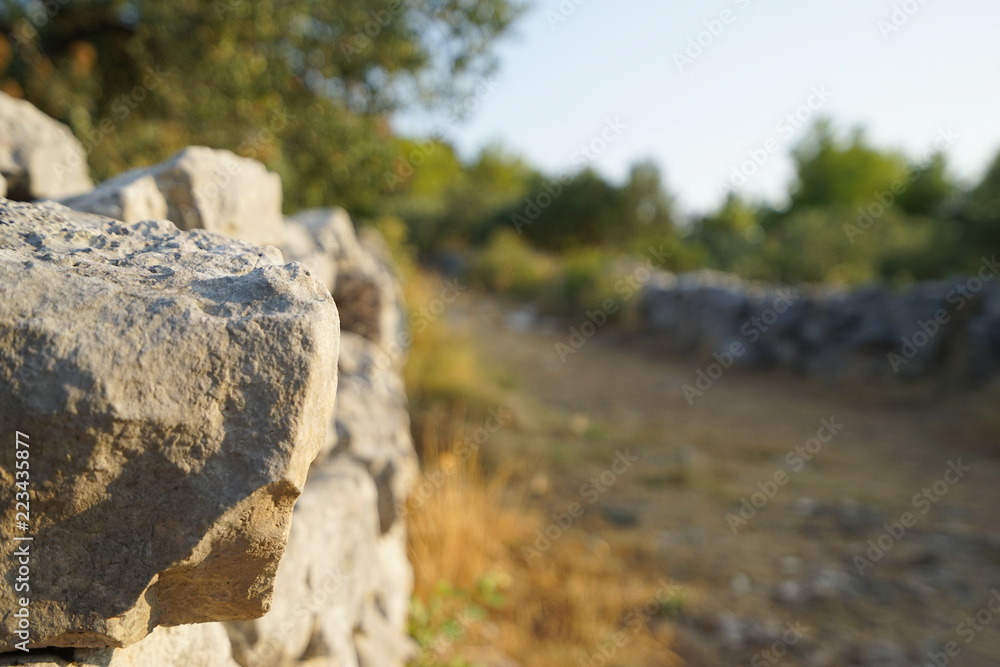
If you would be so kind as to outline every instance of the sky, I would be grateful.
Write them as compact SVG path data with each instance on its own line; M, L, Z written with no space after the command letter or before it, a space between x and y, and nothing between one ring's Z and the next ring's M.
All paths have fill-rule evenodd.
M995 0L714 0L698 3L678 0L538 0L499 46L500 71L480 88L467 121L454 124L451 113L432 118L413 114L396 118L396 129L407 134L443 133L467 158L496 141L550 174L589 166L616 182L623 182L636 160L653 159L663 171L665 185L684 214L706 212L719 204L727 187L753 198L779 203L792 177L790 150L819 116L829 117L845 132L860 125L877 146L902 150L915 159L944 147L955 175L968 183L976 180L1000 149L1000 4Z

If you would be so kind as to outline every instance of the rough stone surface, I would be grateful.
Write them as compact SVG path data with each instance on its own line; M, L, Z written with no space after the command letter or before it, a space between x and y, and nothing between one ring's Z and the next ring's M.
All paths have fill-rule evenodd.
M62 658L33 651L27 654L20 652L0 655L0 667L19 665L38 667L149 667L153 665L172 665L194 667L241 667L233 659L225 627L220 623L205 623L173 627L157 627L143 640L125 649L66 649Z
M32 653L0 654L0 664L123 667L221 666L400 667L415 653L405 625L414 574L406 556L406 525L400 512L417 474L401 370L406 351L403 304L386 243L370 229L359 234L343 209L309 211L282 219L280 181L257 162L195 146L154 167L130 171L99 186L54 194L82 214L50 204L35 208L0 201L0 429L28 432L32 442L32 531L38 544L55 545L32 559ZM10 564L10 512L1 509L0 558ZM0 485L13 481L14 460L0 456ZM12 608L9 571L0 585L0 609ZM10 616L2 619L0 651L12 645ZM345 342L338 360L339 334L332 292L341 311ZM181 234L163 218L194 231ZM346 381L336 388L337 367Z
M314 236L304 225L293 219L285 219L285 232L283 242L278 246L287 262L299 262L304 266L332 292L336 281L337 273L337 265L336 256L332 253L323 249L317 242Z
M405 615L397 614L396 603L400 593L408 594L412 580L390 581L396 588L385 591L381 550L390 547L392 560L406 564L405 551L396 552L395 547L382 539L378 524L375 485L365 468L344 455L315 465L305 491L296 505L287 552L278 569L274 603L270 612L256 621L229 624L235 656L243 667L269 667L310 660L320 664L351 666L402 665L411 652L405 636ZM375 662L362 658L357 642L365 636L382 648L386 660Z
M135 170L100 184L95 190L80 196L63 200L62 203L74 209L104 216L131 223L145 220L168 219L168 204L160 190L154 177L144 170Z
M315 460L304 492L295 507L288 547L277 573L272 611L258 620L229 624L236 658L243 667L272 667L311 659L318 665L374 667L402 665L413 652L406 634L406 616L414 578L406 554L405 525L394 504L405 502L417 474L417 464L409 431L405 395L399 373L391 364L377 365L377 358L386 356L375 344L353 333L342 333L335 427L327 452Z
M385 532L392 526L417 477L418 465L410 433L406 394L402 378L385 352L375 344L355 334L346 332L342 335L339 365L340 382L335 419L335 438L332 443L336 452L343 452L365 463L378 486L378 505L381 529Z
M27 101L16 99L0 92L0 173L6 181L6 196L20 200L53 199L76 195L90 190L92 185L88 172L86 155L82 145L66 126L50 118Z
M342 330L356 333L378 344L393 357L402 357L406 346L402 344L404 320L401 309L401 299L398 286L388 265L374 238L370 238L364 244L359 240L349 216L342 208L310 210L298 213L291 218L310 232L319 250L332 257L336 265L336 279L329 287L340 309Z
M418 465L412 442L401 364L405 349L401 335L403 302L377 235L359 241L349 216L341 209L304 212L286 221L286 237L279 246L286 260L302 262L334 292L344 327L341 337L337 398L334 418L329 423L327 445L314 462L303 495L295 506L289 543L276 578L274 608L260 620L229 624L235 658L243 667L274 667L293 664L317 667L390 667L403 665L414 652L405 627L414 574L407 558L405 524L400 511L417 477Z
M238 156L228 151L197 146L185 148L165 162L150 167L131 170L100 185L92 192L80 197L65 199L63 203L77 210L105 215L127 222L134 222L147 219L167 218L183 230L203 229L241 239L260 245L278 245L284 240L284 226L281 212L282 194L280 178L255 160Z
M672 351L699 356L709 363L733 356L732 366L786 368L808 375L834 379L886 376L909 379L944 373L982 380L1000 373L1000 279L957 278L919 283L897 292L878 285L851 290L791 288L754 284L729 275L706 271L680 275L659 273L646 285L640 301L640 316L647 333ZM985 257L983 274L994 278L1000 264ZM732 356L734 345L743 352Z
M275 571L286 543L293 504L327 435L335 389L338 346L338 314L326 288L297 265L276 264L277 253L201 231L181 233L166 220L128 224L74 212L55 204L32 205L0 201L0 416L0 432L27 432L31 445L31 532L36 546L31 563L31 646L115 647L133 644L157 625L256 618L268 610ZM4 504L0 527L0 609L14 609L13 504ZM14 647L14 620L9 614L0 621L0 651ZM0 485L14 489L14 460L6 455L0 461Z

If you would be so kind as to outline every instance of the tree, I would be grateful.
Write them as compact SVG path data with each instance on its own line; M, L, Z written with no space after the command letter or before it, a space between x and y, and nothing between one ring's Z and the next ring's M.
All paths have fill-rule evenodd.
M935 154L923 164L916 164L911 167L906 189L899 197L899 202L904 211L912 215L933 215L942 213L942 208L957 191L955 183L948 171L946 156L940 152Z
M508 223L539 249L562 251L577 247L598 245L604 242L622 242L624 234L615 234L616 227L621 230L622 213L620 191L592 170L587 169L568 179L550 179L539 176L531 189L532 195L505 213Z
M991 255L1000 250L1000 154L999 152L982 179L968 195L958 215L958 221L961 227L964 243L968 250L970 263L969 267L980 262L980 255Z
M862 130L855 130L847 139L837 138L829 121L821 120L814 127L812 131L792 152L797 176L792 188L790 211L813 207L834 206L857 207L873 201L880 193L905 186L910 178L906 159L898 153L881 151L870 145Z
M435 141L419 144L409 141L402 141L407 154L420 156L422 163L418 169L414 169L392 202L394 211L408 222L412 240L424 256L445 249L460 249L486 240L498 212L519 202L525 197L529 182L538 175L520 157L510 154L497 145L486 146L475 159L467 163L460 160L449 144Z
M631 167L629 178L621 193L622 219L623 233L630 237L660 238L674 235L673 201L671 197L665 192L659 167L651 160L637 162Z
M756 249L755 242L759 242L762 232L758 224L758 211L735 193L729 193L718 210L695 221L693 230L689 238L693 241L701 243L709 253L711 267L725 271L734 271L740 259L755 253Z
M71 3L26 3L21 0L0 0L0 22L10 48L0 50L3 91L26 98L51 116L67 123L88 147L94 175L102 179L128 167L162 160L186 144L202 144L230 149L261 160L282 175L290 208L338 203L360 213L371 212L391 186L395 157L388 114L417 104L441 107L460 103L494 68L491 48L522 10L519 0L452 1L428 0L200 0L81 0Z

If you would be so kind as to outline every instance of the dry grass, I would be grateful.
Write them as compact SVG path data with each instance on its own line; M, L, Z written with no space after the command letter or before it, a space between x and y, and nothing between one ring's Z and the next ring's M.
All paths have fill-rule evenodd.
M525 508L527 493L520 485L521 472L508 465L486 478L477 456L460 457L465 424L452 422L453 442L440 442L438 424L425 437L424 492L415 494L408 513L410 555L416 571L413 634L425 648L417 665L489 664L506 655L525 667L590 664L589 659L618 638L609 665L679 665L669 647L673 634L666 617L684 603L686 591L663 582L655 582L629 570L622 550L573 527L537 557L527 556L545 523L539 513Z
M521 549L532 546L546 521L538 510L530 509L530 474L509 459L499 460L486 475L478 452L463 456L470 431L481 425L488 409L504 405L519 414L504 429L529 428L538 433L522 434L537 439L545 434L527 413L517 409L524 399L501 388L497 372L485 368L473 339L448 324L446 315L427 318L424 310L444 293L440 278L417 268L399 222L387 218L377 225L390 244L411 317L413 339L405 374L415 440L422 457L424 473L408 505L409 551L416 575L411 616L411 633L422 647L416 665L500 665L505 656L526 667L590 664L589 657L600 651L600 643L621 632L613 657L599 665L660 666L678 664L668 648L673 636L664 617L685 594L673 589L665 597L657 578L630 571L626 563L627 551L591 538L576 525L539 558L529 563Z
M415 593L420 597L430 596L442 581L462 590L473 590L487 573L511 571L512 564L505 545L521 539L529 532L530 526L522 514L502 506L505 477L499 474L489 480L485 479L477 455L463 457L455 454L453 449L461 443L461 437L443 447L439 437L440 427L431 419L425 437L423 484L410 502L409 523L411 557L418 571Z

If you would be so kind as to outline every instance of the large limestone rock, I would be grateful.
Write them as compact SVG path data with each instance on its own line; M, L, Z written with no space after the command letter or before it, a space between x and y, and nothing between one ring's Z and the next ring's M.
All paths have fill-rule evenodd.
M293 219L285 219L285 235L282 243L278 246L287 262L299 262L304 266L332 292L336 283L337 271L336 255L320 247L313 235L305 226Z
M63 200L64 204L74 209L103 215L127 222L165 218L173 222L182 230L204 229L261 245L280 245L284 240L281 179L256 160L240 157L228 151L196 146L186 148L165 162L150 167L131 170L103 183L86 195Z
M246 667L275 667L309 660L309 665L337 667L387 667L403 664L412 653L412 644L406 637L406 616L414 578L406 554L405 522L396 514L394 502L404 503L417 473L401 378L394 367L376 365L377 345L349 332L342 335L336 414L335 448L315 460L304 492L295 507L289 542L277 574L273 607L264 617L253 621L229 624L236 660Z
M407 596L412 587L412 580L395 581L396 591L384 591L375 484L366 470L348 457L337 457L315 466L305 490L295 509L287 553L278 570L273 609L256 621L229 624L235 658L244 667L275 667L300 661L333 667L386 667L403 664L411 649L405 637L405 617L386 610L394 604L397 591ZM359 660L356 642L366 634L391 657L381 662ZM405 551L392 554L406 566Z
M319 252L333 258L336 268L336 276L329 288L340 309L342 329L359 335L378 344L395 359L401 359L407 347L404 332L404 326L399 289L391 270L373 238L364 243L359 240L349 216L342 208L308 210L292 216L292 221L303 227L310 233Z
M378 486L378 507L381 530L386 533L396 521L399 508L404 504L417 477L419 468L410 432L408 405L403 379L386 354L375 344L351 332L343 332L339 365L340 381L334 425L335 451L349 454L366 465Z
M75 212L55 204L0 204L0 433L24 432L31 437L31 646L123 647L141 639L155 627L207 621L252 619L267 611L294 504L302 489L310 465L326 438L336 384L339 318L327 289L296 264L281 266L276 252L202 231L181 232L166 220L128 224ZM14 506L6 501L0 508L0 610L15 609ZM0 621L0 651L13 649L15 618L6 613ZM0 456L0 487L14 489L13 456Z
M18 200L53 199L75 195L88 191L92 187L83 146L66 126L50 118L26 101L13 98L0 92L0 174L6 180L7 196Z
M62 203L74 209L112 218L129 223L157 219L168 219L169 207L154 177L145 170L134 170L103 183L91 192L81 196L63 200Z
M233 660L231 648L224 625L220 623L205 623L173 627L157 627L142 641L122 649L62 649L60 658L48 651L24 653L18 652L0 655L0 667L20 665L34 667L150 667L158 665L166 665L180 667L241 667Z

